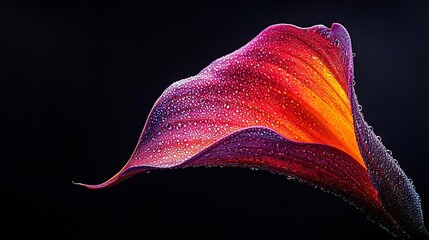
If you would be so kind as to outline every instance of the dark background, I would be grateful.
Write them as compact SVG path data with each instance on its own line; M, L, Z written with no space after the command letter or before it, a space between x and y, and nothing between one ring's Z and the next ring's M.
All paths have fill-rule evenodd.
M138 175L112 188L99 191L90 191L72 184L71 180L89 183L99 183L109 178L125 164L133 150L152 105L166 87L175 81L194 75L214 60L242 46L271 24L289 23L304 27L320 24L330 26L334 21L343 24L351 35L355 57L356 90L366 118L399 161L401 166L414 183L421 197L425 216L429 218L429 164L427 160L428 110L429 5L407 1L403 4L371 3L347 4L342 2L312 3L297 0L261 3L212 1L196 3L151 3L122 1L100 2L52 1L48 2L18 1L0 3L0 77L2 142L0 168L0 239L14 239L27 234L33 239L88 239L119 238L154 239L168 236L189 239L203 239L212 236L222 239L392 239L390 235L339 198L299 183L288 181L285 177L264 172L244 169L199 168L161 171Z

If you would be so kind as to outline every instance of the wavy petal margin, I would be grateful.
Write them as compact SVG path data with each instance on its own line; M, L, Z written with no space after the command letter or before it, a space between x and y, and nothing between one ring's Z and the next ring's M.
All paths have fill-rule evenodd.
M354 205L371 219L396 236L406 238L428 234L423 224L423 217L419 197L411 183L363 118L353 86L353 61L350 37L345 28L339 24L333 24L330 29L322 25L304 28L286 24L277 24L269 27L240 49L215 61L196 75L172 84L156 102L148 118L137 145L129 161L114 177L98 185L78 184L91 189L99 189L112 186L138 173L152 169L183 168L193 166L231 166L256 168L286 175L337 195Z

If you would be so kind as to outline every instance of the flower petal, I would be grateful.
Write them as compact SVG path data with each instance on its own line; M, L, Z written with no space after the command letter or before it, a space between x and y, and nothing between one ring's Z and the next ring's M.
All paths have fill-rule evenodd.
M151 112L135 151L123 171L128 167L143 166L164 168L177 166L220 139L234 132L247 127L260 126L270 128L291 140L302 142L325 144L339 149L349 154L360 164L366 168L359 151L354 132L349 95L350 85L347 81L347 74L342 66L342 59L338 47L338 39L331 38L331 31L322 25L306 29L284 24L269 27L242 48L226 56L215 61L195 76L182 80L171 85L156 102Z
M395 225L401 229L402 233L398 234L409 237L418 235L423 233L427 234L423 221L423 214L419 196L416 191L410 180L405 174L396 161L388 152L386 148L378 137L364 120L363 116L359 109L359 105L356 96L352 103L355 122L355 129L358 142L363 158L366 164L371 181L378 193L378 196L384 208L395 221ZM353 96L355 94L353 89Z
M352 111L356 136L359 148L363 159L368 169L368 173L373 184L378 193L378 197L387 213L390 215L390 219L394 222L385 222L386 226L393 234L404 237L409 237L419 235L426 231L423 222L423 215L420 202L420 199L411 182L399 166L397 162L388 152L386 148L381 141L365 121L358 102L354 88L350 88L349 96L351 96ZM332 30L337 37L341 55L342 55L344 68L348 69L346 78L350 84L353 80L353 61L350 37L345 28L333 25Z
M80 184L88 188L97 189L111 186L131 176L150 169L181 168L191 166L231 166L254 167L288 175L341 196L355 205L394 234L400 236L407 236L423 231L423 219L418 196L408 179L364 121L359 109L352 85L353 77L353 67L351 45L348 33L341 25L335 24L329 29L321 25L308 28L300 28L292 25L280 24L267 28L250 42L238 50L215 61L196 75L172 84L155 103L134 152L124 168L108 181L98 185Z

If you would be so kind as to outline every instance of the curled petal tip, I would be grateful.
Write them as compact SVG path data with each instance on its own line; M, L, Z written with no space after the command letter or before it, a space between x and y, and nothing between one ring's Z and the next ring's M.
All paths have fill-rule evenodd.
M88 184L76 182L72 181L73 184L76 185L84 187L88 189L96 190L101 189L109 188L114 186L119 183L135 175L136 174L143 172L149 172L149 170L153 168L145 166L134 166L130 164L130 163L134 157L132 157L124 167L117 173L112 177L104 182L103 182L99 184Z
M83 184L85 183L76 182L72 181L72 184L79 186L82 186L86 188L91 189L91 187L88 187L93 185Z
M77 182L72 181L73 184L76 185L84 187L88 189L96 190L101 189L108 188L113 186L126 179L131 176L125 176L127 177L122 176L123 170L125 169L123 169L106 181L102 183L98 184L88 184Z
M73 184L79 186L85 187L85 188L94 190L106 188L112 186L109 182L110 181L107 181L103 183L94 185L81 183L72 181Z

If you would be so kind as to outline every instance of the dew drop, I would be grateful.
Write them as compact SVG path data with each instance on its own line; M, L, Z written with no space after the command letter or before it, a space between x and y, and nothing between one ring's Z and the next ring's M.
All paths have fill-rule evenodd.
M166 126L167 130L171 131L173 127L172 126L170 123L167 123Z
M334 45L337 46L339 46L340 42L339 39L335 39L334 41Z
M361 111L362 111L363 107L360 105L358 105L358 110Z
M356 57L356 53L352 53L352 56L355 57Z
M390 149L388 149L386 150L389 155L392 156L393 153L392 152Z

